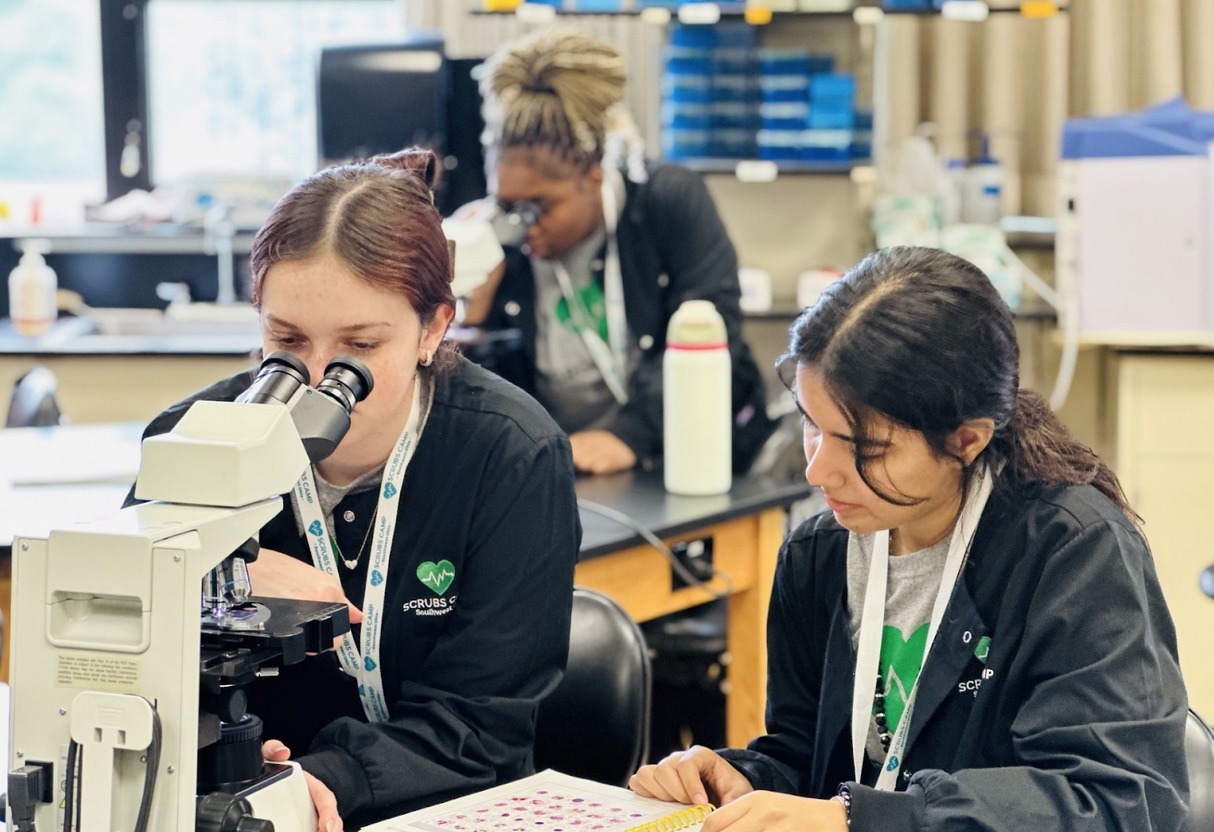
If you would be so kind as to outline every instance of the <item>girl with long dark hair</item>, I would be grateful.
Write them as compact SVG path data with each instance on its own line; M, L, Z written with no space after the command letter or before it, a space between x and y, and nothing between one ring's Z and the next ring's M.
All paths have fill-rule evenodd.
M964 260L931 248L893 248L868 256L795 320L785 363L804 426L807 480L821 490L830 509L791 532L781 551L769 618L768 732L743 749L716 752L697 747L640 770L631 780L635 791L668 800L719 803L704 831L794 830L1178 830L1188 793L1183 743L1187 699L1177 663L1175 636L1146 542L1114 474L1095 453L1074 439L1038 395L1019 388L1019 353L1011 314L981 270Z

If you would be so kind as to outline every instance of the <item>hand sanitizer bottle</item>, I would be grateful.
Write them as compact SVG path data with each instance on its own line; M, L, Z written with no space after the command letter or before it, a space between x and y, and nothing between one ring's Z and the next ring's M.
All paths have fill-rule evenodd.
M44 253L49 251L49 243L44 240L26 240L21 260L9 275L9 284L10 317L17 334L30 337L41 335L54 324L57 317L57 275L45 262Z

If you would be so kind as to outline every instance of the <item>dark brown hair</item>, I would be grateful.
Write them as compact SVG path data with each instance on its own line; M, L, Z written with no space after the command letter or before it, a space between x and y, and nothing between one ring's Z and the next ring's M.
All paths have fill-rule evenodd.
M276 205L255 238L250 256L253 306L260 307L263 284L269 269L280 262L308 260L330 252L366 284L403 294L426 326L441 306L456 306L450 283L452 274L450 255L439 212L434 205L432 188L436 180L437 160L430 150L412 148L359 162L339 165L319 171L294 187Z
M791 327L789 349L780 361L783 378L790 363L817 367L833 400L845 414L855 434L855 461L862 480L887 502L906 506L920 501L909 495L886 495L869 479L868 468L880 455L882 444L866 430L869 417L877 413L900 425L921 432L937 456L956 458L947 448L946 439L968 419L991 418L995 425L994 437L975 463L995 457L1006 464L999 482L1018 486L1034 482L1095 486L1137 524L1141 520L1130 506L1115 474L1094 451L1074 438L1038 393L1019 388L1019 349L1011 312L984 273L968 261L934 248L894 247L871 254L825 291L813 306L802 311ZM967 482L975 467L960 460Z

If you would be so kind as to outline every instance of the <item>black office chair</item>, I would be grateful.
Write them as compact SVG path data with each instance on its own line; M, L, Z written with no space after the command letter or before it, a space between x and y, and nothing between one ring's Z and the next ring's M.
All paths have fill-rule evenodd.
M643 634L628 613L608 596L593 590L574 588L570 648L566 674L556 689L540 704L534 757L537 769L549 768L604 783L624 786L648 754L651 685L650 664Z
M53 426L62 423L63 418L55 397L57 390L57 379L51 370L42 366L35 366L16 380L7 415L5 426L9 428Z
M1198 714L1190 709L1185 729L1184 746L1188 770L1190 793L1190 805L1186 828L1190 832L1209 832L1214 829L1214 733Z

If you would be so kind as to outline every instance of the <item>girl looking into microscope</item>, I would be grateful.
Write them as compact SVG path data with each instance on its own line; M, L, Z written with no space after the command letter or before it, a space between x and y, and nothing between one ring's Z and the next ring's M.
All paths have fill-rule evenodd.
M485 100L486 150L491 192L499 205L531 222L517 246L508 247L505 268L467 298L464 323L522 332L524 360L499 368L503 375L538 398L570 436L577 470L605 474L657 463L662 453L662 362L670 317L685 299L710 300L725 321L732 369L733 468L746 471L774 426L767 418L764 382L743 338L737 255L700 176L678 165L646 166L622 101L625 81L624 61L611 45L558 26L504 46L486 62L480 89Z
M256 237L250 262L265 351L286 350L305 362L315 383L334 354L349 353L369 366L374 390L353 412L349 431L333 454L308 470L282 510L260 533L261 553L248 568L256 595L350 603L353 631L338 652L324 652L252 684L248 709L263 718L266 759L300 762L324 832L352 827L529 774L537 705L563 673L569 639L573 569L581 537L568 438L533 399L444 346L443 338L454 311L449 253L432 196L436 159L429 151L412 150L319 171L283 196ZM252 370L224 380L157 416L144 435L168 432L195 399L232 400L253 382ZM368 563L374 550L390 552L386 572L370 571Z

